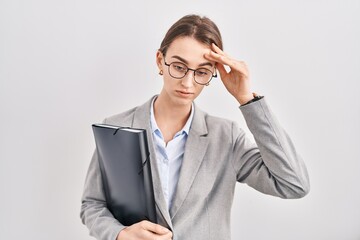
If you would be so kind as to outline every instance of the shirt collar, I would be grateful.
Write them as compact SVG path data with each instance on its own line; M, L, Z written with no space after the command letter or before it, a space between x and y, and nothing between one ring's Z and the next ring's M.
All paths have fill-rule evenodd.
M153 133L157 131L161 132L156 122L154 115L154 103L156 99L155 97L152 101L150 111L150 119L151 129ZM194 115L194 105L192 102L191 111L189 118L188 118L186 123L182 129L182 130L179 131L180 134L184 132L188 135Z

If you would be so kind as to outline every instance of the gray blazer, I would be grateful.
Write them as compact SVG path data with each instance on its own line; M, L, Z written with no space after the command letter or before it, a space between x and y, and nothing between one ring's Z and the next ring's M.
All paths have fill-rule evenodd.
M230 216L236 181L244 183L263 193L285 198L299 198L305 196L309 190L309 183L308 174L304 163L296 151L289 137L279 124L264 99L240 107L247 124L255 139L256 144L249 140L235 122L208 115L196 106L192 123L186 144L184 158L172 208L168 210L162 191L159 174L156 164L155 155L150 126L150 109L151 99L143 105L106 119L104 123L147 129L150 151L150 157L157 213L160 224L168 227L173 233L173 240L198 239L210 240L231 239ZM115 240L118 233L125 227L115 219L106 207L105 199L96 151L95 151L88 170L82 199L81 214L82 221L89 229L90 235L102 240Z

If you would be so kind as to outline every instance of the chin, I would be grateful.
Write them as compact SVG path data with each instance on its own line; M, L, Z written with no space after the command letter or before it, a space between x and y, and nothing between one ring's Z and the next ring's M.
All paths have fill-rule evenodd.
M189 105L193 102L194 98L190 98L189 96L189 98L175 97L173 99L173 103L180 106L184 106Z

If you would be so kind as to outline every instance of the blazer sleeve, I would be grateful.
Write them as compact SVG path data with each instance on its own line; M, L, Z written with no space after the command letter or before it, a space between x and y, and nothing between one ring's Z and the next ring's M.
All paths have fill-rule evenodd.
M245 133L239 128L233 125L233 137L234 165L237 176L237 181L247 184L257 190L266 194L277 196L283 198L300 198L306 195L309 191L310 187L308 173L305 165L302 159L296 151L291 139L278 122L266 102L265 98L240 107L248 127L254 137L256 144L246 138Z
M118 234L125 226L123 225L116 219L114 217L107 207L100 169L98 159L97 151L95 151L91 160L86 179L83 193L80 217L81 217L83 223L88 227L90 235L100 240L116 240Z

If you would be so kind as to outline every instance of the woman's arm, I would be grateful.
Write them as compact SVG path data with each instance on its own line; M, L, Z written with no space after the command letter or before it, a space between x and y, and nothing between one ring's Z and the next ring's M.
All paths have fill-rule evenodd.
M246 137L244 133L234 124L233 129L234 153L234 167L237 174L237 181L245 183L261 192L283 198L300 198L306 195L309 191L310 187L308 173L305 164L300 156L297 152L289 136L280 125L267 104L265 97L255 102L240 107L246 121L247 125L255 139L256 145Z
M122 224L117 221L107 207L105 197L98 159L97 151L95 151L92 158L88 171L85 183L82 199L81 211L80 215L83 223L88 227L90 235L98 239L115 240L118 234L121 230L125 228Z
M307 194L309 190L309 180L307 170L304 163L301 158L297 153L291 140L286 132L280 125L271 111L264 98L248 104L247 103L255 97L250 88L249 72L245 63L231 58L213 43L212 48L209 53L204 55L206 58L215 62L222 81L229 93L234 96L241 106L240 108L243 114L249 128L255 138L256 144L254 144L246 138L244 132L235 126L233 127L234 153L234 167L237 174L237 180L243 182L264 193L286 198L298 198ZM224 66L230 67L229 73Z
M149 221L142 221L127 227L123 225L116 219L114 217L107 207L106 201L100 169L97 151L95 151L92 158L88 171L86 179L82 198L81 213L80 215L83 223L88 227L91 236L93 236L97 239L102 240L116 240L129 239L138 240L136 239L149 240L155 239L164 240L172 240L172 232L166 228L158 224L153 223Z

